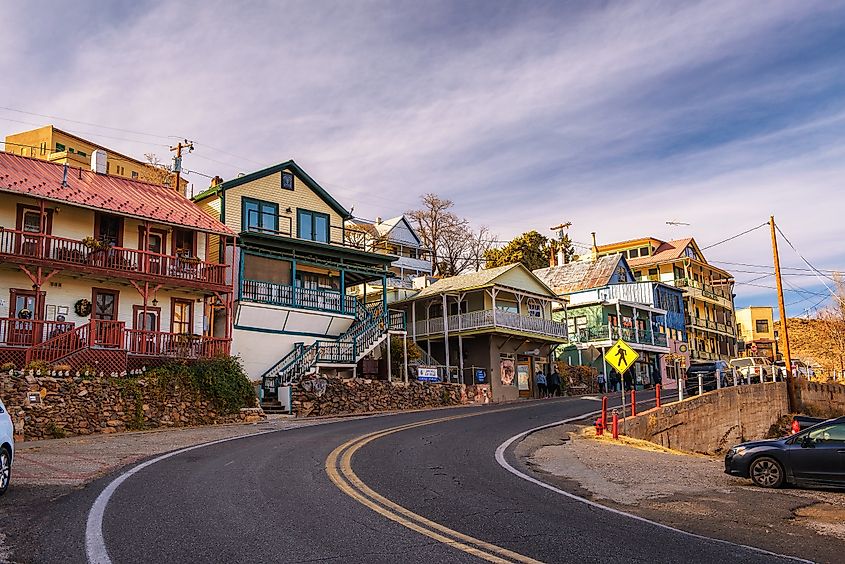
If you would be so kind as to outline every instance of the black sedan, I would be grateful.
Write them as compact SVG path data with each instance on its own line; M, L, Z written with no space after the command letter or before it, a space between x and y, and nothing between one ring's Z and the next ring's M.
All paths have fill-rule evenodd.
M749 478L758 486L769 488L777 488L787 483L799 485L845 485L845 416L822 422L783 439L746 442L730 449L725 458L725 472L732 475Z

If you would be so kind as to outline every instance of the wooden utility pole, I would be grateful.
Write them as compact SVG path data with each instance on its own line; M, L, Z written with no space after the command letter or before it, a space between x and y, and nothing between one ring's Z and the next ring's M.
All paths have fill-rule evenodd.
M770 216L770 224L774 266L777 290L779 311L779 315L781 322L781 333L783 338L788 398L788 406L791 413L796 413L798 409L794 379L792 369L791 357L787 324L787 317L785 309L778 251L774 216Z
M176 151L176 155L174 165L174 171L176 175L175 190L181 193L181 188L180 184L181 180L181 176L182 148L186 149L190 152L194 151L193 143L185 138L184 142L180 141L176 146L170 148L171 151Z

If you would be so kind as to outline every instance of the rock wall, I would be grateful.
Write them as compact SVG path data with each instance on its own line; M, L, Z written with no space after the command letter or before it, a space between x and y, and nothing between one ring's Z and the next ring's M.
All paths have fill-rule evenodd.
M818 417L835 417L845 415L845 385L834 383L824 383L808 382L800 381L799 389L802 411L804 414Z
M400 382L389 382L380 380L327 378L325 392L319 396L312 392L307 391L301 386L295 386L292 391L292 412L301 417L311 416L368 413L383 411L393 411L465 404L469 403L466 388L463 384L454 384L411 382L407 385Z
M0 395L12 418L15 428L16 440L29 440L166 427L257 421L265 417L260 408L241 409L238 413L225 415L217 412L212 402L202 396L195 390L179 385L163 386L143 378L83 377L47 377L0 374Z
M647 411L634 417L627 417L625 424L625 435L651 441L666 447L684 451L714 454L720 454L736 444L748 440L765 437L771 427L782 416L788 413L786 384L781 382L730 387L725 388Z

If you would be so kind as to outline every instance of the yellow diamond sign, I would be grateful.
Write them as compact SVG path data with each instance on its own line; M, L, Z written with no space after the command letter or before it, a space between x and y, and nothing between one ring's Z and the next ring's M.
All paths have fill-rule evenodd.
M604 357L608 364L614 368L620 375L625 373L636 361L640 355L626 343L621 339L607 351Z

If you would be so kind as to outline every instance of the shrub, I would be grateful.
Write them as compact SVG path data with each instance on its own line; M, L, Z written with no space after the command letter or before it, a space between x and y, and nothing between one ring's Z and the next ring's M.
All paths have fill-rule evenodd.
M244 407L255 407L257 400L253 387L243 370L240 360L236 357L221 356L211 359L202 360L190 365L176 362L148 371L147 379L154 379L162 389L176 387L181 385L195 389L210 400L221 414L234 413Z
M12 362L7 362L0 365L0 372L11 372L11 371L16 369L16 365Z
M42 360L33 360L28 363L23 369L27 371L31 370L36 372L40 370L42 375L48 375L52 369L51 365L47 362Z

